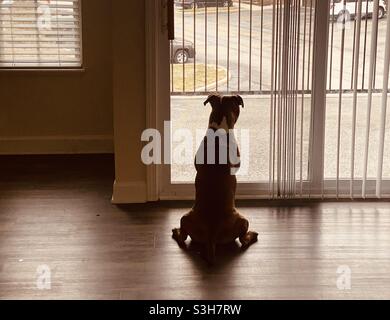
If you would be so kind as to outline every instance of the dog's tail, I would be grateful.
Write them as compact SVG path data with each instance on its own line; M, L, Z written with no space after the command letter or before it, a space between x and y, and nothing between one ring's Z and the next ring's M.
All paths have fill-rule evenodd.
M215 262L216 249L216 245L214 241L209 241L206 245L206 256L207 262L211 265L213 265Z

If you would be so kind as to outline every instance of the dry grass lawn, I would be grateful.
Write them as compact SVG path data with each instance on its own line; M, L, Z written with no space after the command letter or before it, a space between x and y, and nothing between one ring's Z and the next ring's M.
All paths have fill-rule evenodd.
M205 64L195 64L195 78L194 75L194 63L189 63L184 65L184 69L182 64L173 64L173 92L190 92L202 89L206 88L205 87L206 70L207 70L207 86L208 86L216 82L220 82L225 80L227 76L227 70L221 67L218 68L218 73L215 66L209 65L205 68ZM184 77L185 81L183 83L183 68L184 70Z

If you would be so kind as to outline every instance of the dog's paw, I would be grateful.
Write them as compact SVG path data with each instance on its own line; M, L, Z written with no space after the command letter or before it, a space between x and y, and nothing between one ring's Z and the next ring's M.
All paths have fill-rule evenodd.
M242 244L241 249L244 250L248 249L251 245L258 241L258 235L260 235L256 232L250 231L241 239L240 240Z
M181 248L185 248L186 247L185 243L185 239L183 239L181 232L182 231L178 228L174 228L176 229L172 229L172 237L178 244Z

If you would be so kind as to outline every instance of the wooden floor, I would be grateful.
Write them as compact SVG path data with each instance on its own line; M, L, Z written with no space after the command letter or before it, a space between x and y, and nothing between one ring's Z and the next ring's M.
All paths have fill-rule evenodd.
M209 268L198 255L197 248L182 251L171 238L171 228L177 226L182 214L187 210L191 203L168 203L116 207L110 204L113 178L113 160L111 156L42 156L38 157L0 157L0 299L40 298L51 299L299 299L307 298L314 299L390 298L390 206L388 202L359 202L293 203L251 202L241 203L239 207L242 213L249 218L252 228L260 233L260 241L243 254L238 246L219 249L217 265ZM47 265L51 272L51 290L37 289L37 267ZM339 266L345 266L351 269L351 290L341 290L336 286Z

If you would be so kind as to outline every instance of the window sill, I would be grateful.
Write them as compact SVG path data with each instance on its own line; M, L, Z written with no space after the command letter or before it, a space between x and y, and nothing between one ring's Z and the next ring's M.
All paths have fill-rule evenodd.
M18 74L22 73L33 74L56 74L61 73L59 74L64 74L82 73L86 72L86 67L81 67L83 68L0 68L0 73L13 73Z

